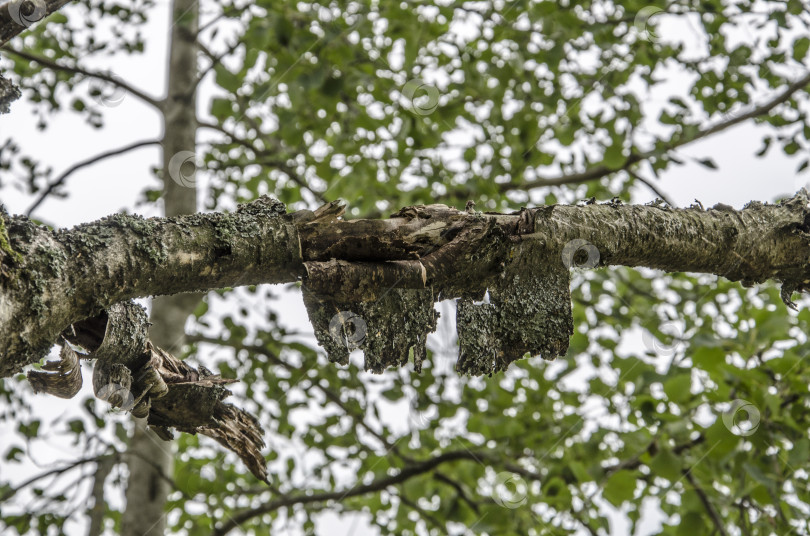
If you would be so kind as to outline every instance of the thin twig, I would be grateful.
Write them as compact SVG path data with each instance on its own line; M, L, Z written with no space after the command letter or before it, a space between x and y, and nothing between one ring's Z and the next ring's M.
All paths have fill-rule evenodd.
M715 527L721 536L729 536L725 529L724 524L718 513L710 501L704 490L700 487L691 472L691 468L690 468L683 472L686 478L695 490L708 513Z
M77 74L107 82L128 92L157 109L162 110L162 101L147 94L141 90L122 80L118 77L113 77L111 74L99 72L93 72L78 66L74 66L64 65L40 56L35 55L25 51L15 49L5 45L1 50L32 62L36 62L43 66L56 71L62 71Z
M60 468L50 470L35 476L23 482L14 488L7 490L0 498L0 503L4 502L14 496L17 492L39 480L52 476L59 475L69 471L81 465L98 462L102 458L110 455L106 453L101 455L87 458L83 458L72 462L68 465Z
M641 176L635 171L631 169L626 169L627 173L636 180L640 182L646 186L656 195L670 206L675 208L676 206L667 195L662 192L651 182Z
M427 460L407 465L396 474L376 479L369 484L356 486L348 490L307 494L303 492L280 497L257 507L244 510L231 516L225 523L214 529L211 536L223 536L243 523L249 520L284 507L301 504L317 503L334 500L338 501L349 498L383 490L388 487L402 483L412 478L432 471L437 467L448 462L462 460L476 460L475 455L467 451L451 451Z
M523 190L527 191L543 187L578 184L598 179L619 171L626 171L634 164L647 160L652 157L660 156L669 152L720 132L743 122L769 113L773 108L787 101L798 91L810 84L810 71L803 76L787 86L787 88L772 99L744 113L732 116L708 128L699 130L696 134L690 137L666 143L662 149L654 149L641 153L631 154L620 168L611 168L600 164L590 169L577 173L563 174L557 177L542 178L531 181L513 182L504 183L499 186L501 191Z
M262 162L255 162L261 165L265 165L276 168L283 172L294 182L314 195L321 203L325 204L329 202L321 193L314 190L307 184L306 180L296 173L291 167L284 163L277 160L269 160ZM229 131L217 123L211 123L203 121L199 121L198 126L204 128L208 128L222 133L229 137L233 142L250 150L257 156L271 155L268 151L263 151L258 149L250 142Z
M50 183L26 212L26 216L30 217L34 210L57 188L62 185L69 176L80 169L87 167L107 158L123 154L136 149L147 146L160 144L160 140L144 140L121 148L105 152L78 163L74 165L63 173L56 179Z

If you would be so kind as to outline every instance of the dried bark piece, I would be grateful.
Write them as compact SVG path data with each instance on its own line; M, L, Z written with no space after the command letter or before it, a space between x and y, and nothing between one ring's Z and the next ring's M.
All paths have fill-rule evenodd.
M426 356L426 334L435 330L438 315L433 306L435 299L432 289L423 290L392 288L379 292L380 297L375 301L338 301L329 296L316 293L304 287L303 292L305 304L319 344L325 349L330 361L346 365L351 351L357 349L364 350L364 369L381 374L387 367L406 365L412 348L415 371L420 372L422 363Z
M229 404L220 403L215 408L213 418L217 425L202 427L199 432L212 438L239 456L254 476L267 483L267 475L266 462L261 452L265 445L263 438L263 430L255 417L243 410Z
M565 355L573 329L573 323L569 285L569 271L559 256L554 256L528 241L515 246L514 261L508 264L500 277L495 278L493 286L489 288L490 303L476 304L470 297L459 300L457 312L457 326L460 353L456 366L457 372L475 375L492 374L506 369L510 363L522 358L527 354L539 355L548 360Z
M29 371L27 377L35 393L43 392L61 398L68 399L73 397L80 391L83 382L78 354L64 341L60 354L60 360L47 362L42 367L42 371Z
M261 455L263 431L257 420L242 410L222 402L230 393L224 386L237 380L222 378L201 367L197 369L151 343L147 338L148 322L145 310L132 302L121 302L96 316L74 324L68 339L91 350L90 357L96 359L93 378L94 390L98 398L108 401L111 405L145 418L162 439L172 439L171 428L194 434L199 432L210 436L237 454L256 477L266 482L266 463ZM34 381L43 381L35 376Z

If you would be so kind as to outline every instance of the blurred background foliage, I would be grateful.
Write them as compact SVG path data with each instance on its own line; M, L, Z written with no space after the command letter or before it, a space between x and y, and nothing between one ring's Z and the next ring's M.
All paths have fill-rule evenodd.
M235 518L247 534L333 533L337 522L382 534L619 534L624 532L734 535L809 534L810 412L808 406L810 312L789 313L771 284L748 289L712 276L614 268L573 271L574 334L567 358L553 362L530 358L491 378L460 377L452 370L456 352L453 303L438 304L442 319L421 375L404 368L376 376L361 371L355 358L347 368L330 364L309 334L292 331L279 320L294 289L258 286L212 292L196 311L186 357L236 379L233 401L258 415L265 430L272 483L287 504L206 437L180 436L167 515L172 533L208 534ZM436 202L496 211L589 198L631 200L657 192L656 178L687 159L678 149L745 120L769 125L759 156L778 150L796 157L798 174L806 169L810 134L806 88L785 89L807 75L809 13L804 2L698 1L657 2L416 1L202 2L200 49L200 127L198 151L207 180L203 208L223 211L268 192L295 210L342 197L352 217L383 217L405 205ZM69 402L85 411L68 420L32 411L33 392L23 380L0 383L0 421L17 432L0 438L0 528L9 533L81 532L95 518L111 533L119 527L129 421L93 398ZM91 127L105 129L106 102L123 89L85 71L85 58L109 55L122 62L144 50L153 1L93 0L69 6L11 42L0 62L35 105L42 130L61 112L80 114ZM0 150L1 185L39 194L55 177L44 153L29 154L4 127ZM52 466L37 453L49 443L69 445L82 454L75 464ZM658 26L673 16L688 21L698 47L664 36ZM100 515L88 506L95 485L106 489ZM145 190L143 203L160 203L160 190ZM62 184L51 195L68 195L71 188ZM24 467L30 481L10 477ZM398 473L408 477L374 488ZM698 162L716 168L710 154Z

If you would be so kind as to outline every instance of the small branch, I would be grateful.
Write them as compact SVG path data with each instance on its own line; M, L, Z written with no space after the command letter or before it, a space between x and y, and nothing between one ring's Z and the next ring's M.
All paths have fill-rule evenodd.
M676 206L667 195L662 192L651 182L641 176L635 171L631 169L626 169L627 173L636 180L640 182L646 186L656 195L661 199L666 202L669 206L674 207Z
M31 54L25 51L15 49L5 45L1 50L32 62L36 62L43 66L52 70L72 73L99 80L109 83L126 91L140 99L160 111L163 107L162 101L149 95L117 77L105 73L90 71L78 66L70 66L61 64L43 57Z
M97 463L102 459L110 455L108 454L103 454L101 455L87 458L83 458L75 461L64 467L53 469L35 476L23 482L17 486L5 492L0 498L0 503L2 503L13 497L16 493L39 480L52 476L60 475L82 465L90 463Z
M273 160L257 161L256 164L273 167L283 172L294 182L311 193L322 203L329 203L323 194L312 189L308 184L306 180L296 173L294 169L285 163L278 160L272 159ZM275 156L267 151L259 150L250 142L227 130L219 124L200 121L198 124L199 127L212 129L224 134L230 138L235 143L242 146L251 151L256 155L257 159L261 156Z
M683 472L686 478L695 490L708 513L715 527L721 536L729 536L725 529L723 521L714 507L703 489L698 484L691 472L691 468L690 468Z
M573 507L569 511L572 518L577 522L592 536L598 536L597 530L593 528L587 520L588 519L583 519L579 512L575 511Z
M423 518L431 523L435 527L444 534L448 534L444 524L438 520L435 516L431 514L422 508L415 502L407 498L402 491L397 495L402 503L418 513Z
M603 468L606 476L621 469L629 470L636 469L642 465L641 456L647 452L652 453L656 447L655 443L653 442L635 456L611 466L607 466ZM701 434L694 439L688 442L677 445L672 449L673 453L678 455L700 444L705 442L705 436Z
M612 168L602 165L598 165L579 173L564 174L557 177L542 178L527 182L510 182L501 184L499 189L503 192L518 190L530 191L536 188L555 186L578 184L598 179L620 171L627 171L632 165L666 153L728 129L747 120L766 115L777 106L787 101L797 92L810 84L810 71L803 76L787 86L785 90L777 94L770 100L742 114L733 116L710 127L700 130L694 135L690 137L668 142L663 149L655 149L641 153L630 155L622 166L618 168Z
M63 173L56 179L48 185L26 212L26 216L30 217L33 212L55 189L64 184L67 178L75 172L81 169L92 165L104 159L123 154L142 147L161 144L160 140L146 140L137 142L121 148L105 152L78 163L74 165Z
M193 94L197 87L202 81L222 60L222 59L231 54L242 44L238 39L228 46L227 50L220 55L216 55L201 43L198 43L200 49L207 58L211 61L211 65L206 68L203 72L198 75L193 85L189 90L189 94Z
M431 459L406 466L394 475L376 479L369 484L357 486L348 490L317 493L307 495L302 492L295 495L288 495L271 501L259 506L235 514L212 532L212 536L222 536L253 518L286 507L301 504L315 503L333 500L339 501L348 498L379 491L393 485L399 484L417 476L428 473L444 463L460 460L475 460L475 454L465 451L452 451L437 456Z
M467 503L471 508L474 511L478 514L480 514L478 503L469 498L466 492L460 484L454 480L440 472L437 470L434 474L434 478L449 485L455 489L460 499Z
M277 353L271 351L265 346L233 342L200 335L188 335L186 341L191 342L200 342L220 346L229 347L239 350L244 350L250 353L267 357L269 360L291 372L304 372L303 367L297 367L281 359ZM382 435L365 422L363 416L359 415L346 405L336 392L322 386L317 382L312 382L312 386L322 392L324 396L342 409L356 424L364 429L379 441L387 451L392 452L406 461L413 461L400 453L399 449Z

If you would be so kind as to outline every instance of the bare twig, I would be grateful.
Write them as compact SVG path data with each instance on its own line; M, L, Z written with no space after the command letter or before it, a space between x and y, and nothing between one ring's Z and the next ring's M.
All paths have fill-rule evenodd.
M69 176L82 168L87 167L107 158L120 155L139 148L147 146L160 144L160 140L143 140L115 150L105 152L78 163L74 165L63 173L56 179L48 185L27 211L26 214L29 218L34 210L57 188L62 185Z
M396 474L377 479L368 484L357 486L348 490L307 494L303 492L281 497L254 508L247 509L233 515L225 523L214 529L211 536L222 536L249 520L284 507L300 504L316 503L334 500L341 500L383 490L388 487L399 484L417 476L431 472L437 467L445 463L461 460L475 460L475 454L465 451L452 451L438 455L431 459L407 465Z
M714 507L703 489L698 484L691 472L691 467L684 472L684 475L695 490L699 497L717 530L721 536L728 536L723 521Z
M676 206L670 199L667 195L662 192L651 182L641 176L635 171L631 169L627 169L627 173L636 180L640 182L646 186L656 195L661 199L666 202L669 206L674 207Z
M105 453L101 455L76 460L63 467L52 469L43 473L34 476L15 487L6 491L0 498L0 503L2 503L9 499L22 489L42 479L52 476L60 475L80 466L89 463L97 463L101 459L110 455Z
M76 65L72 66L62 64L34 54L7 46L3 46L1 50L32 62L36 62L43 66L52 70L72 73L99 80L109 83L130 93L158 110L162 110L163 105L161 100L151 96L121 79L108 73L90 71Z
M297 174L293 168L281 161L274 159L259 161L255 162L258 164L276 168L284 173L294 182L311 193L322 203L328 203L327 199L321 193L314 190L309 186L304 178ZM200 121L197 126L212 129L227 135L233 142L250 150L258 156L270 156L270 152L257 149L252 143L227 130L219 124Z

